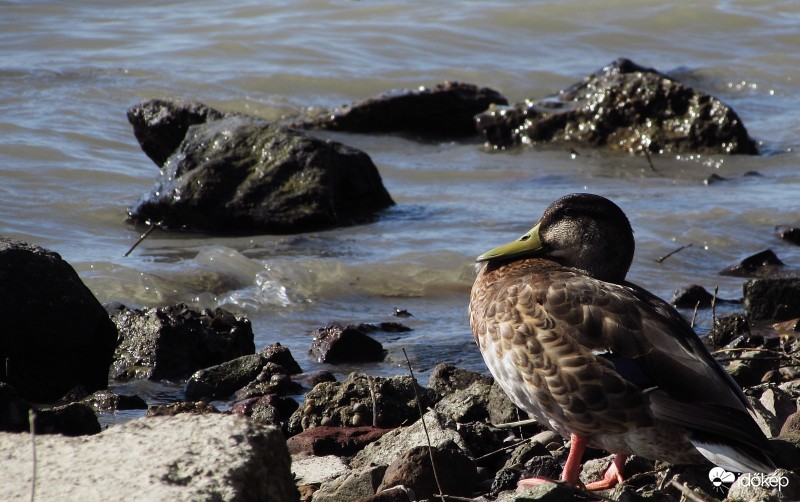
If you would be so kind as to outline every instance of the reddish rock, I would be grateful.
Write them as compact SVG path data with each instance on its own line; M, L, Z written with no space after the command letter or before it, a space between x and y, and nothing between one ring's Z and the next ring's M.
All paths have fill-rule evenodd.
M319 426L304 431L288 439L287 444L290 454L305 453L317 456L333 455L342 456L352 456L370 443L378 439L391 429L376 428L368 426L358 427L341 427Z

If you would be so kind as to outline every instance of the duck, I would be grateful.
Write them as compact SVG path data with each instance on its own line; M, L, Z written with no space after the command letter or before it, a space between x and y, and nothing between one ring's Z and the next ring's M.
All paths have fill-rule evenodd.
M611 200L588 192L562 196L549 205L532 228L516 240L476 257L479 268L470 296L469 319L474 339L491 374L510 399L533 419L568 440L570 449L561 475L562 482L589 490L606 490L622 482L625 461L631 455L678 464L712 464L732 472L771 473L775 468L767 439L750 414L752 410L740 387L715 359L687 321L671 305L646 290L625 280L634 258L635 243L632 227L625 213ZM587 447L602 449L615 455L602 478L585 485L579 481L582 455ZM520 489L550 481L542 478L524 478L517 484Z

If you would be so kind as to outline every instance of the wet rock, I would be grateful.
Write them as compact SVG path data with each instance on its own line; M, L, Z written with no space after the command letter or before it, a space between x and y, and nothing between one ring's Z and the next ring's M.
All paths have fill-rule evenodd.
M378 489L378 493L389 488L402 485L411 489L419 499L429 499L435 494L440 493L431 463L431 455L437 472L442 494L464 496L471 494L477 475L476 467L474 461L463 453L456 449L440 448L436 447L418 446L405 451L402 455L389 465Z
M329 371L322 370L313 372L303 373L292 377L292 380L305 388L310 389L323 382L336 382L335 376Z
M324 328L316 329L309 354L320 362L334 364L346 362L375 362L384 360L385 354L382 344L368 335L358 326L349 325L345 326L334 323Z
M314 502L338 502L350 500L354 501L359 500L367 499L375 494L386 470L386 465L376 465L352 470L343 476L324 482L314 494L313 499Z
M474 85L456 82L446 82L433 88L421 87L414 90L399 90L341 107L331 112L325 112L317 118L306 121L301 127L357 132L400 132L437 137L456 137L476 134L473 118L476 114L484 111L494 104L505 105L509 102L496 91L488 88L479 88Z
M717 318L715 321L710 334L710 337L713 342L714 347L726 346L732 342L735 338L750 334L750 327L746 316L739 314L733 314L728 316Z
M529 100L510 107L498 106L476 116L477 127L492 147L505 147L520 144L558 143L583 147L602 147L634 153L646 148L651 152L693 152L704 153L757 154L757 148L738 116L732 109L714 97L699 92L652 69L639 66L629 60L622 58L552 97L536 101Z
M137 310L121 309L112 318L119 331L119 340L112 369L112 376L118 380L145 378L152 380L180 380L188 377L197 370L218 364L240 356L254 353L255 349L253 332L249 320L221 309L197 311L182 303L172 306Z
M213 500L281 502L297 501L299 496L290 472L290 460L281 431L238 417L221 415L209 416L182 415L138 420L110 428L95 436L74 438L59 436L37 436L36 500L153 500L186 501ZM4 452L0 457L0 470L3 474L3 499L8 500L26 500L30 498L32 476L30 439L28 435L2 433L0 439Z
M98 391L82 399L82 403L92 407L97 412L112 412L124 410L147 409L148 405L140 396L120 394L105 390L107 391Z
M728 267L719 272L722 275L741 277L778 277L786 275L785 265L772 250L766 249L748 257L735 264Z
M235 391L235 398L239 400L262 396L270 394L284 395L291 394L300 394L302 391L302 386L291 379L287 371L283 366L270 362L266 362L261 369L259 374L254 379L244 386Z
M154 99L131 106L127 112L127 119L133 127L134 134L144 153L161 168L169 157L179 146L183 140L190 126L224 118L225 114L197 102L174 100Z
M197 402L178 402L169 404L155 405L149 406L145 417L154 417L173 416L181 414L192 414L197 415L216 414L220 413L218 409L202 400Z
M259 353L268 362L274 363L285 369L283 370L284 374L293 375L302 373L302 369L293 357L288 347L282 346L279 342L265 346Z
M251 382L259 376L266 363L265 358L258 353L244 356L213 366L199 370L193 374L187 382L185 389L185 397L189 400L196 400L201 399L205 400L226 399L233 395L236 391Z
M325 141L251 117L232 116L190 127L177 152L167 161L153 189L130 210L129 220L134 223L156 223L163 228L222 233L298 233L372 221L376 212L395 204L383 185L379 172L366 153L334 141Z
M313 388L307 395L303 406L289 418L289 434L296 434L304 430L322 425L339 426L359 426L372 425L384 428L391 428L416 421L419 417L416 395L414 389L415 384L409 376L397 376L389 378L377 377L369 377L364 374L352 373L342 382L324 382ZM423 410L433 405L439 397L434 390L417 386ZM373 406L373 394L376 401Z
M797 500L800 496L800 476L790 471L783 469L779 469L769 474L744 474L738 477L729 490L726 500L733 502L766 502L786 500Z
M491 377L458 368L452 364L448 363L440 363L431 372L428 382L428 386L436 391L443 396L457 390L465 389L478 380L490 386L493 381Z
M35 417L34 421L37 434L59 434L67 436L76 436L98 434L101 428L93 409L88 405L80 403L71 403L66 405L35 410Z
M0 332L0 380L12 385L23 399L38 402L52 402L80 384L89 392L107 388L109 366L112 360L117 333L105 310L81 280L73 268L56 253L31 244L0 237L0 316L3 320L3 328Z
M447 420L432 409L424 415L424 428L421 419L406 427L401 427L387 433L379 439L369 444L355 455L351 461L351 467L356 468L372 465L389 465L404 452L416 446L427 446L457 448L464 452L469 453L467 444L456 430L453 423L448 424Z
M287 445L292 455L301 453L319 456L333 455L344 456L352 456L367 445L381 437L391 429L382 429L369 426L355 427L335 427L319 426L304 431L288 439Z
M679 289L674 292L670 303L677 308L694 308L695 306L699 306L699 308L708 308L711 306L714 296L701 286L695 284Z
M269 395L259 397L250 399L233 404L229 411L233 413L241 414L263 423L283 428L291 415L298 409L299 405L294 399L285 396Z
M800 278L787 278L783 279L755 279L744 283L744 307L747 317L752 321L768 320L783 321L800 317Z
M775 232L778 237L784 240L794 244L800 245L800 227L780 226L775 227Z

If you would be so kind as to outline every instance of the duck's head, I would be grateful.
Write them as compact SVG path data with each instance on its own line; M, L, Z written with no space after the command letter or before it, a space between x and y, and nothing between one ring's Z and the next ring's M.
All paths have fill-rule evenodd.
M618 206L606 198L592 194L580 193L563 196L552 203L532 229L515 241L491 250L479 256L476 261L495 263L535 257L550 259L564 266L580 269L590 276L603 281L619 283L623 282L632 262L635 247L632 228L626 216Z

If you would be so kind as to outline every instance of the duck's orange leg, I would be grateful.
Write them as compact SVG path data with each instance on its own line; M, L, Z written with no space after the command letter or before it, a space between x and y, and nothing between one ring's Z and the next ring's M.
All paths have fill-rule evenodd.
M628 455L622 454L617 454L605 473L603 479L587 484L586 489L590 491L606 490L611 488L624 481L622 473Z
M579 478L581 467L581 462L583 454L587 445L587 439L575 434L571 434L571 441L570 450L561 475L561 480L572 486L583 486ZM623 481L622 471L628 455L621 454L617 454L613 461L605 473L603 479L588 484L584 487L590 491L595 491L608 489L615 486ZM553 481L546 478L535 477L521 479L518 483L517 488L521 489L546 483Z
M579 479L581 460L587 444L587 440L583 437L579 436L575 434L571 434L570 440L571 440L570 450L561 475L561 480L570 485L575 486L581 484ZM522 478L518 483L517 488L519 489L538 485L553 481L549 479L540 477Z

